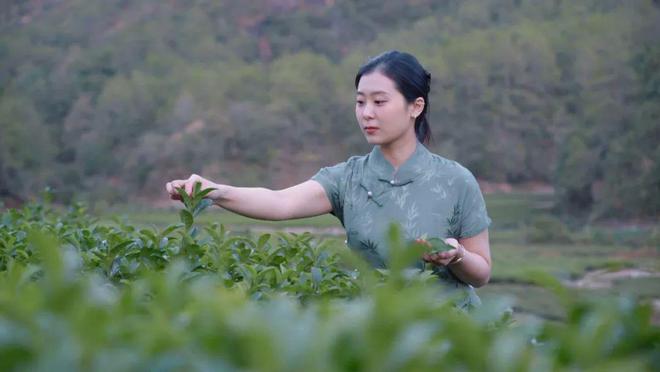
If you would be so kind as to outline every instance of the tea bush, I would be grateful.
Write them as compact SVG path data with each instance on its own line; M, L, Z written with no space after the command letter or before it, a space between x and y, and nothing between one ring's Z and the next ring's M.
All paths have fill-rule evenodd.
M220 224L199 229L193 220L205 208L193 200L181 214L182 223L160 230L139 228L118 222L106 225L89 217L81 204L60 212L41 203L6 212L0 217L0 370L266 370L273 371L312 370L334 371L355 370L387 371L392 370L554 371L559 370L657 370L660 365L660 331L651 322L651 307L623 298L598 302L576 299L554 279L539 273L533 278L554 290L565 306L565 318L562 322L512 321L508 299L486 304L468 313L454 308L451 299L427 272L413 274L406 268L419 252L403 244L396 228L390 232L391 255L390 270L376 273L342 247L335 247L308 234L282 234L253 237L230 235Z
M346 269L338 264L338 256L315 241L311 234L279 234L276 238L266 233L255 240L241 236L230 236L223 226L216 224L206 227L201 232L193 220L210 205L209 200L203 198L210 190L201 191L197 188L195 198L184 197L185 208L180 211L181 223L169 226L161 231L154 228L139 229L118 221L113 225L103 225L88 216L84 206L79 204L73 205L65 214L58 214L51 208L36 204L27 206L21 210L11 210L4 214L0 226L0 269L6 269L8 260L38 265L41 259L26 238L30 232L46 233L57 239L62 249L74 252L79 258L82 272L94 272L115 283L126 283L140 276L145 272L162 270L173 261L180 260L190 267L189 277L205 273L215 273L221 277L226 286L239 286L255 297L275 291L288 293L298 297L313 295L349 296L357 291L356 272Z

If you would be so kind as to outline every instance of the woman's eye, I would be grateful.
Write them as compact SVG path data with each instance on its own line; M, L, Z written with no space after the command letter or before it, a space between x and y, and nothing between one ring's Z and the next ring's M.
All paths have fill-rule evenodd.
M384 100L378 100L374 101L376 105L380 106L381 105L385 104L387 102Z
M357 105L362 106L364 103L365 102L361 100L357 100L356 103Z

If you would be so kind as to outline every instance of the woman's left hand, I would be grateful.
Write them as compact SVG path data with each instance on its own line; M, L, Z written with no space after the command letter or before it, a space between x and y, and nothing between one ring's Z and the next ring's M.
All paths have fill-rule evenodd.
M446 266L453 262L458 262L465 254L465 248L459 244L457 240L453 238L449 238L444 240L444 242L455 248L448 251L435 253L424 253L422 257L424 261L440 266ZM425 243L422 241L418 240L418 242Z

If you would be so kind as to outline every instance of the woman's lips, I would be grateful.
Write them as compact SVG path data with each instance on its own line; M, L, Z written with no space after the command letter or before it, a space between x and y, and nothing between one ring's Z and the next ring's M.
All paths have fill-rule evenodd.
M364 130L367 134L374 134L378 129L378 127L374 127L368 126L369 127L365 127Z

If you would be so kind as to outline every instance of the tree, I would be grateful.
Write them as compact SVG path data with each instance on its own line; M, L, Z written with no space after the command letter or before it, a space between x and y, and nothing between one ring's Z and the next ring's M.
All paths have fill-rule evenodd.
M52 175L51 166L53 162L52 156L54 152L54 147L46 127L42 124L40 116L29 100L18 96L3 96L0 100L0 196L7 196L24 197L46 186L47 182Z

